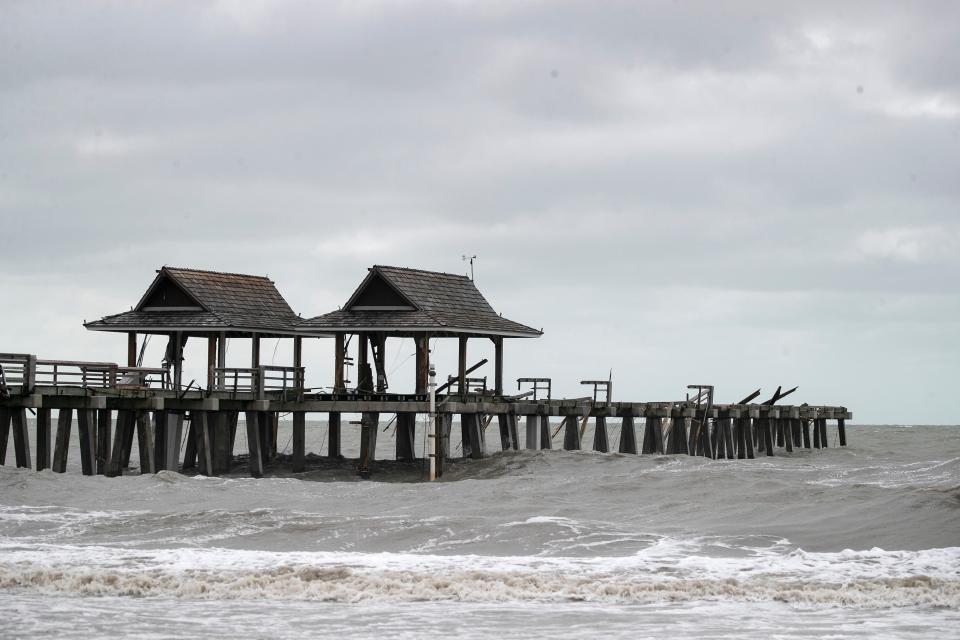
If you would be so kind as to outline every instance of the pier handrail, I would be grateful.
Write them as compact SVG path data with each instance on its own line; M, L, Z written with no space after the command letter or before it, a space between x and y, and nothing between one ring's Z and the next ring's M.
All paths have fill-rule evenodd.
M172 388L172 384L169 377L169 370L164 368L134 367L117 367L118 378L117 387L120 389L159 389L163 390Z
M261 365L257 367L226 367L214 369L214 380L213 391L255 394L258 399L264 398L267 392L301 391L305 388L305 367L266 365Z
M38 360L36 361L35 378L35 384L43 386L109 389L116 388L118 365L114 363L58 360Z
M32 393L35 387L36 365L37 360L35 355L26 354L0 353L0 394L9 395L13 387L20 387L19 392L25 394Z

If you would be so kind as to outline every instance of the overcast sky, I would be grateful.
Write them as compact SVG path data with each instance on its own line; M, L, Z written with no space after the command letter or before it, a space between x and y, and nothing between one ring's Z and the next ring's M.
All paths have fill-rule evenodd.
M506 377L550 376L559 395L581 395L580 379L614 376L614 400L651 401L681 399L688 383L714 383L719 401L734 402L757 387L800 386L792 401L850 406L858 422L957 423L960 338L960 3L582 2L12 2L0 3L0 351L119 362L126 356L123 336L85 332L80 322L130 308L163 264L269 275L302 316L319 315L344 303L369 266L378 263L464 273L463 254L477 254L476 281L497 312L546 331L541 339L507 341ZM332 383L330 340L306 345L307 377L316 387ZM387 345L393 390L412 386L412 344ZM435 354L441 376L453 371L456 344L448 341ZM246 366L247 345L230 352L229 365ZM190 365L202 372L204 349L194 343ZM470 360L488 355L489 346L478 341ZM276 363L289 361L289 345L279 345Z

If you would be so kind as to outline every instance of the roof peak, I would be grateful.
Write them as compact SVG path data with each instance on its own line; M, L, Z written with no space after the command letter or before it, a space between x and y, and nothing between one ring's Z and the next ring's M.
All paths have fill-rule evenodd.
M257 275L232 272L226 272L186 267L180 267L164 265L157 271L158 273L163 270L181 272L199 273L215 275L219 275L239 277L250 278L255 278L273 282L269 277Z
M383 265L377 264L370 268L382 269L390 269L414 273L420 273L453 277L469 280L471 279L467 276L462 274L457 274L440 271L427 270L414 268L389 265Z

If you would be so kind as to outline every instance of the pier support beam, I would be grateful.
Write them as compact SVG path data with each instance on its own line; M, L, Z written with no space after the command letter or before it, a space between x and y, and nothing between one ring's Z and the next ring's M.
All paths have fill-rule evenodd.
M212 430L213 446L213 475L219 475L225 473L229 473L232 460L234 436L238 419L238 411L218 411L210 413L210 417L213 421Z
M6 465L6 454L8 445L11 419L12 421L10 410L6 408L0 408L0 465Z
M593 446L594 451L605 453L609 453L609 447L606 418L602 416L597 416L595 419L595 426Z
M369 477L372 464L375 460L377 436L379 429L379 413L373 412L361 413L360 455L358 469L361 477Z
M446 462L450 455L450 436L452 428L452 414L437 414L435 419L436 435L436 442L435 447L437 477L442 477Z
M58 418L55 447L52 468L54 472L61 473L65 473L68 456L73 409L60 409L58 413Z
M97 428L96 419L96 411L91 409L78 409L78 430L82 471L83 475L88 476L95 475L96 469L96 432Z
M549 416L545 415L540 415L540 450L547 450L552 449L552 434Z
M845 447L846 445L845 419L841 418L837 420L839 444L841 447Z
M503 395L503 337L491 337L494 345L494 392L497 397Z
M51 467L51 410L48 408L38 408L36 418L36 470L39 471Z
M425 394L428 392L429 370L429 336L426 334L419 334L414 338L415 344L415 373L416 377L415 394Z
M19 468L31 468L31 458L29 442L29 430L27 421L25 408L13 409L12 418L12 425L16 466Z
M500 434L502 450L519 450L517 426L517 417L513 414L501 414L497 415Z
M396 460L411 462L415 460L415 439L416 413L407 412L397 413L397 420L395 444L396 448L395 453Z
M247 411L245 414L245 419L248 447L248 462L250 475L255 478L263 478L263 456L261 451L260 422L259 412L253 411Z
M482 459L485 454L485 436L480 414L475 413L466 413L461 415L462 447L464 457L469 457L475 459Z
M662 417L649 417L645 419L645 431L641 450L643 454L664 454L666 450L663 433Z
M673 417L671 427L669 434L667 454L689 454L689 445L687 435L687 418L683 417Z
M826 424L826 418L818 418L817 422L819 427L820 435L820 443L822 448L828 448L828 442Z
M574 415L569 415L564 420L564 441L563 450L580 450L581 446L579 422L578 417Z
M344 374L345 352L345 338L344 334L336 334L334 348L334 378L333 393L342 393L346 391Z
M97 459L96 468L97 475L105 475L107 466L110 458L112 437L112 411L108 409L101 409L97 411L97 450L96 455Z
M328 457L338 459L342 458L341 449L341 412L332 412L328 414Z
M810 429L810 420L806 419L801 419L801 426L803 446L804 448L809 449L811 448Z
M538 424L539 420L537 415L527 415L525 418L525 448L528 450L537 450L538 434Z
M301 411L295 411L292 416L293 420L292 427L292 435L293 457L292 470L296 473L303 472L305 468L305 431L306 413Z
M459 336L458 343L458 392L462 397L466 392L466 380L467 358L467 344L468 338L465 336Z
M140 468L140 474L152 474L156 472L154 452L154 439L151 426L150 415L145 411L138 411L136 415L136 419Z
M635 420L633 415L627 415L622 418L621 430L618 449L619 453L634 454L638 454L637 439L636 440Z

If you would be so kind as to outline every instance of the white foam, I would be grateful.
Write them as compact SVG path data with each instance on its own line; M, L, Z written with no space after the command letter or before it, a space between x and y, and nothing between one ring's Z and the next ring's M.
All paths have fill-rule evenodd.
M901 551L870 550L823 553L761 551L747 558L718 558L688 553L693 547L689 541L664 540L636 556L593 558L454 556L382 553L276 552L217 549L182 549L139 550L98 547L0 544L0 589L90 595L171 596L189 598L286 598L345 602L447 600L483 602L561 601L578 600L615 603L699 600L782 601L800 605L868 607L960 606L960 548Z

